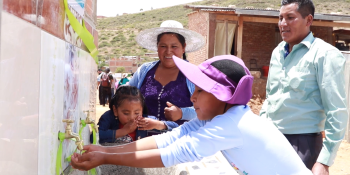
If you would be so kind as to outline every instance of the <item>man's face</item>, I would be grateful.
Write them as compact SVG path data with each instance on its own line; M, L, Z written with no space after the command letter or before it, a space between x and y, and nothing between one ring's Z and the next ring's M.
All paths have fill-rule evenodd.
M294 3L293 3L282 6L280 10L279 21L278 26L283 40L293 46L294 45L298 44L307 36L310 31L310 27L312 23L313 18L311 14L303 18L301 14L297 11L298 9L298 4Z

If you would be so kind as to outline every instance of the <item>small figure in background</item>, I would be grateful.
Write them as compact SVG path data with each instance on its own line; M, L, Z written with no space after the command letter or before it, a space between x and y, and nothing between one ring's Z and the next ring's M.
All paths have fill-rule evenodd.
M125 83L129 82L129 79L127 78L127 74L124 74L122 78L119 82L118 84L119 86L122 85L127 84Z
M115 86L116 80L112 74L109 74L109 78L111 86L111 93L110 100L114 95L114 93L116 89Z
M101 104L102 101L101 98L102 100L102 89L100 85L101 81L102 69L98 69L97 74L98 72L97 81L97 87L99 95L99 102L101 106L102 102Z
M111 83L109 77L110 73L110 69L108 68L104 71L106 72L101 73L101 80L102 94L102 98L101 105L105 106L107 103L107 105L109 104L109 100L111 95Z

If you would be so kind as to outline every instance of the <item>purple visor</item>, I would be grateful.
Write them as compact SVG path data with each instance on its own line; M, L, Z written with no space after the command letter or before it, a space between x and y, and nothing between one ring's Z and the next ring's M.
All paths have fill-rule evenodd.
M202 89L214 95L219 100L227 103L232 104L246 105L252 97L252 91L253 77L250 73L249 70L241 59L232 55L223 55L219 56L216 56L210 59L209 59L197 66L187 62L173 55L173 60L182 73L193 83ZM247 75L243 76L238 83L233 81L229 78L223 73L215 67L211 65L214 62L220 60L231 60L237 63L243 67Z

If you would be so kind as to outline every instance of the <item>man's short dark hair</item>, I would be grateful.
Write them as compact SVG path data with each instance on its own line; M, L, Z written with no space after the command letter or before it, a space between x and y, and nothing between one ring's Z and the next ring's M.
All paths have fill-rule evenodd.
M294 3L298 4L298 11L302 16L304 18L310 14L314 17L315 9L314 5L312 1L313 0L282 0L281 2L281 6L282 6Z

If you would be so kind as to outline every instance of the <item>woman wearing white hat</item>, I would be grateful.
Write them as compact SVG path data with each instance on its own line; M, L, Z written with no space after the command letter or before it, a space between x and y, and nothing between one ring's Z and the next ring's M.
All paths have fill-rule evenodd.
M194 85L179 71L172 58L173 55L185 59L185 52L192 52L198 50L205 45L205 40L199 33L183 28L182 24L173 20L167 20L162 23L160 27L157 28L147 29L139 33L136 39L139 45L150 50L158 51L159 61L152 62L143 64L135 73L129 84L138 87L144 96L150 117L137 121L140 130L149 130L149 135L157 134L161 131L171 130L177 127L183 123L196 117L196 114L191 101L190 98L194 90Z

